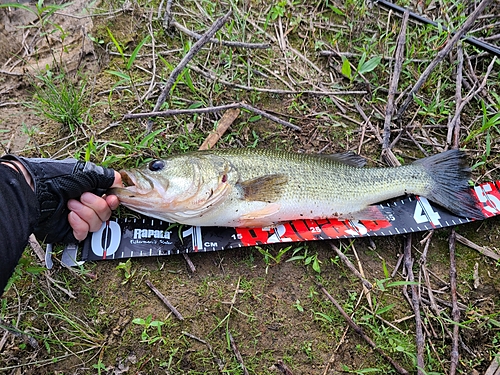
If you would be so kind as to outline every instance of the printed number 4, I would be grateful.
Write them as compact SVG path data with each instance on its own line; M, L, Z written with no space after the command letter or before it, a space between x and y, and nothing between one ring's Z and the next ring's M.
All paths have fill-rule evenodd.
M435 212L427 199L423 197L417 197L417 203L415 207L414 216L413 216L416 223L419 224L429 222L435 226L437 225L441 225L439 220L440 216L438 212Z

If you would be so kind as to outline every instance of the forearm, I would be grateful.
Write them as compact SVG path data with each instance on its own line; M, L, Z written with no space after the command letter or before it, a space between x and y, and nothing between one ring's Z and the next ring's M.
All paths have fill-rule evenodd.
M21 169L21 173L11 166L5 163L0 163L0 218L2 225L0 232L0 295L1 295L19 260L27 244L28 237L32 232L35 225L38 219L39 213L38 202L34 193Z
M54 242L69 243L83 240L89 232L97 230L102 222L109 219L112 210L118 206L118 199L112 196L104 198L100 197L110 186L121 186L120 174L111 169L101 167L89 162L82 162L75 159L58 160L20 157L13 155L6 155L0 158L0 220L2 224L0 231L0 295L1 295L19 260L26 245L30 234L34 233L38 239L49 243Z

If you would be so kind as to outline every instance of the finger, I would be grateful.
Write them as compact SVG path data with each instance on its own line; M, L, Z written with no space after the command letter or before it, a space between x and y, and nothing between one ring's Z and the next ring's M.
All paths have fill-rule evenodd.
M107 203L111 210L113 210L117 209L120 203L117 196L113 195L108 195L110 196L106 196L105 199Z
M84 240L87 236L90 228L89 227L88 223L86 222L78 216L75 212L71 211L68 215L68 221L73 230L73 234L75 238L79 241L80 241Z
M93 208L85 203L76 200L72 200L68 201L68 208L78 216L84 221L86 222L91 232L97 231L101 226L103 221L106 221L110 216L111 210L104 199L100 198L93 196L103 202L92 204Z
M97 215L102 222L103 222L109 219L111 215L111 209L106 200L91 193L87 192L82 194L80 198L80 202L85 206L93 210Z
M110 187L123 187L123 184L121 176L117 171L114 171L115 175L115 179L112 186Z

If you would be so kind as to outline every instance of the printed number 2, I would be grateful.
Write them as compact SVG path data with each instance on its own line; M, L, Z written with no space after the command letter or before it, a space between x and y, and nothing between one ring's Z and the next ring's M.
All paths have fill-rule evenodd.
M439 220L440 216L438 212L435 212L427 199L423 197L417 197L417 203L415 207L414 216L413 216L416 223L419 224L426 222L430 222L435 226L439 226L441 225Z

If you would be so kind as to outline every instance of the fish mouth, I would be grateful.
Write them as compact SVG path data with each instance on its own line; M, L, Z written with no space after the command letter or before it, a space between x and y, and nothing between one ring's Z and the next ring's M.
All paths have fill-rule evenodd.
M155 186L153 181L145 174L138 170L133 169L128 171L122 170L119 172L121 176L124 187L120 190L123 192L127 191L126 192L134 194L139 194L143 195L155 190Z
M136 186L136 184L134 180L128 172L124 170L123 170L119 172L121 176L122 181L125 187L131 187Z

